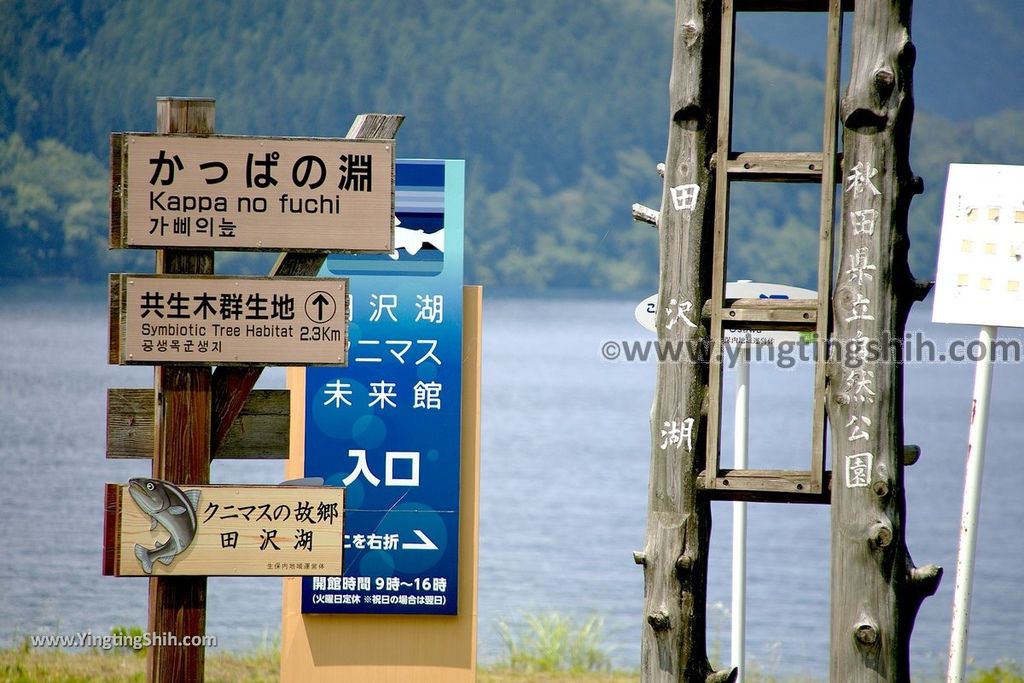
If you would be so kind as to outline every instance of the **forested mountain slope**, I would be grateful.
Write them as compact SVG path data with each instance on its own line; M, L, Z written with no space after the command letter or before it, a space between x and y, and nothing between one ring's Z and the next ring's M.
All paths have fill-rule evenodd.
M653 168L664 156L673 9L669 0L552 0L277 1L0 0L0 277L62 275L97 280L109 270L149 266L149 254L109 254L106 247L107 139L111 130L152 130L155 97L163 95L215 96L220 133L342 136L354 114L370 110L406 113L398 145L400 156L466 158L468 174L467 240L470 281L511 286L653 289L657 273L656 235L649 226L632 223L628 207L636 200L657 207L661 184ZM1024 93L1011 66L1021 63L1023 16L1015 0L918 0L914 30L921 53L916 78L922 95L915 126L913 169L926 179L927 194L913 202L912 262L919 277L933 271L945 168L951 161L1024 163ZM802 16L774 15L745 24L737 70L736 149L820 149L820 62ZM758 186L737 191L729 275L810 285L817 209L814 190Z

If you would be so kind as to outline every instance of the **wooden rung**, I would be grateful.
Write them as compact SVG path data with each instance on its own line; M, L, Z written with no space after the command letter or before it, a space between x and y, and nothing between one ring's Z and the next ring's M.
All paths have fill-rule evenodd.
M736 11L750 12L765 11L812 12L827 12L829 8L829 0L735 0ZM854 0L843 0L842 5L843 12L852 12L854 8Z
M829 490L830 486L831 472L825 472L825 484L820 490L816 490L811 472L794 470L738 470L726 469L718 471L718 476L712 479L707 477L705 472L701 472L697 479L698 487L709 497L720 500L742 500L760 502L783 502L828 503L830 498Z
M290 394L288 390L269 389L252 391L247 398L238 417L232 424L223 442L212 457L230 459L287 459L289 454ZM155 405L153 389L132 389L110 388L107 395L107 458L152 458L154 449L154 425Z
M724 303L723 310L740 309L769 310L798 311L810 311L816 314L819 303L817 299L783 299L761 298L727 298ZM710 317L711 307L711 301L707 300L704 305L702 311L705 318Z
M731 329L804 329L808 331L815 331L818 317L818 301L813 299L803 300L751 299L726 299L725 304L720 310L720 315L723 325ZM711 301L704 305L703 315L706 319L711 317Z
M729 317L723 319L723 330L735 331L749 330L761 332L766 331L781 331L816 332L817 328L815 321L810 321L783 319L776 317L757 315L755 311L738 313L735 318Z
M726 304L721 310L721 318L724 324L733 327L734 323L747 322L762 323L770 325L787 324L798 324L813 329L817 322L818 308L818 300L783 300L761 299L727 299Z
M729 155L727 171L731 180L746 181L812 183L822 181L824 167L823 154L816 152L734 152ZM836 168L841 168L841 154L836 154ZM713 158L713 163L717 162L717 153ZM840 177L841 173L836 173L834 177Z

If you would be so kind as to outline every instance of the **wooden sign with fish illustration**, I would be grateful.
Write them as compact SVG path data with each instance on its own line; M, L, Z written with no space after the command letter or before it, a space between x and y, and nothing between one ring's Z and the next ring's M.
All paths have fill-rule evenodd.
M281 576L340 575L342 568L344 493L343 488L316 486L228 485L178 486L160 479L134 478L127 484L107 484L104 541L104 574L116 576Z

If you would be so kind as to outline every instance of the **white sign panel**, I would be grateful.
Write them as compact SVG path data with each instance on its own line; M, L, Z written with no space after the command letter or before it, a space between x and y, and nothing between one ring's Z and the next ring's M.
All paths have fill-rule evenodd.
M1024 166L950 164L943 216L932 320L936 322L1000 326L1024 327Z
M817 299L817 293L813 290L785 285L752 282L747 280L726 283L726 298L731 299L747 298L752 299L796 300ZM764 330L726 330L725 343L739 344L746 343L756 345L776 345L782 342L800 343L803 333L796 331ZM641 302L635 309L635 317L641 325L652 332L656 332L656 325L658 294L654 294Z

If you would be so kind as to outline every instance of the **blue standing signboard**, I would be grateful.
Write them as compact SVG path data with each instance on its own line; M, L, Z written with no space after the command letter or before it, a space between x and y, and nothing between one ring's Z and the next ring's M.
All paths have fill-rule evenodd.
M343 576L303 578L302 607L303 613L453 614L457 613L461 414L464 161L401 160L396 163L396 206L395 253L376 255L331 255L320 275L350 277L349 363L347 367L311 367L306 370L305 421L305 475L323 477L327 485L346 486Z

